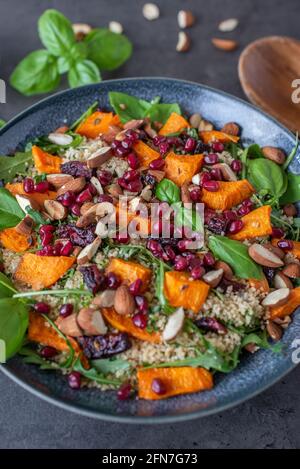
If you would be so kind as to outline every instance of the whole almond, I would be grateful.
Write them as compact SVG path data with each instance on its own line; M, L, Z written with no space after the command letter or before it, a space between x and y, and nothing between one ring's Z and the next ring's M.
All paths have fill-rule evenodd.
M176 47L176 51L179 52L186 52L190 49L191 43L191 41L187 33L183 31L180 31L178 34L178 39Z
M285 252L280 248L278 246L274 246L272 243L268 242L269 243L265 243L263 246L268 249L268 250L272 252L282 260L283 260L285 256Z
M284 206L283 209L284 214L289 217L295 217L297 214L297 208L292 204L288 204Z
M44 207L46 211L50 216L53 220L62 220L66 217L68 213L67 208L63 206L60 202L53 200L45 200L44 203Z
M84 177L80 177L72 179L59 188L57 195L59 196L69 191L76 193L78 193L82 191L86 184L86 181Z
M101 238L96 237L94 241L83 248L77 257L77 264L81 265L86 263L90 261L95 255L102 242Z
M122 285L117 288L114 301L114 308L118 314L123 315L132 315L134 312L136 308L135 301L133 296L130 292L128 287L126 285Z
M48 174L46 177L47 181L57 190L59 189L65 184L73 180L74 179L73 176L66 174L60 173L58 174Z
M115 290L107 289L100 293L101 294L96 295L92 301L92 305L94 305L98 307L110 307L114 306L114 303L116 291Z
M86 210L84 214L80 216L76 222L76 226L79 228L84 228L96 222L97 218L96 213L98 204L93 204L91 207Z
M119 133L121 130L121 128L117 126L112 125L111 127L110 125L108 131L102 134L101 136L101 140L110 145L116 138L116 137Z
M282 288L286 288L293 289L293 285L290 279L285 275L281 272L279 272L275 275L274 280L274 287L277 289Z
M281 339L283 332L281 326L272 321L268 321L266 327L267 331L269 335L274 341L278 341Z
M202 280L213 288L217 287L221 280L224 272L222 268L216 270L212 270L208 272L203 275Z
M195 17L191 11L185 10L180 10L178 13L177 18L179 27L182 29L184 29L192 26L195 22Z
M228 280L230 280L232 279L234 275L232 270L230 266L226 263L222 261L219 260L214 264L214 268L218 270L218 269L222 269L224 273L224 277Z
M145 122L145 119L132 119L124 124L124 129L129 130L136 130L140 128Z
M288 300L290 295L290 289L289 289L285 287L284 288L280 288L273 291L266 296L261 303L263 306L268 307L276 307L281 306L287 303Z
M101 312L92 308L82 308L79 312L77 318L77 322L80 327L84 332L84 334L90 336L103 335L107 333L107 327L103 319Z
M280 267L283 265L283 261L276 255L272 252L268 250L268 249L257 243L254 243L249 247L248 252L249 255L257 264L268 267Z
M230 135L234 136L238 136L240 132L240 128L239 127L236 123L232 122L228 122L230 123L227 123L222 127L221 132L223 132Z
M292 263L294 262L290 263L283 268L282 273L286 276L293 279L300 278L300 265L297 263Z
M106 187L106 191L113 197L115 197L117 198L124 193L121 187L116 183L114 183Z
M217 38L212 38L212 44L217 48L224 51L231 51L235 50L238 46L238 45L237 41L233 40Z
M74 313L64 318L59 317L56 321L56 323L60 331L64 334L68 336L74 337L78 337L83 335L81 330L77 322L77 315Z
M98 150L87 159L87 164L88 168L95 169L93 168L98 168L112 156L112 152L111 147L106 146L108 147L103 147Z
M80 211L81 215L85 215L93 206L94 208L96 204L93 202L86 202L81 206Z
M238 25L238 20L235 18L229 18L225 20L224 20L220 23L219 24L218 29L222 32L230 32L234 30Z
M286 156L284 152L280 149L276 147L270 146L264 146L266 147L262 147L262 152L265 157L266 158L280 165L281 165L285 162Z
M15 230L19 233L23 235L30 236L32 232L34 224L34 222L32 218L28 215L26 215L21 222L20 222L15 226Z
M168 320L163 331L162 336L163 340L166 341L170 341L174 339L182 329L184 324L185 315L184 310L182 307L180 307L168 317Z
M197 113L194 113L189 119L189 121L192 127L196 128L196 130L199 126L201 121L201 115Z

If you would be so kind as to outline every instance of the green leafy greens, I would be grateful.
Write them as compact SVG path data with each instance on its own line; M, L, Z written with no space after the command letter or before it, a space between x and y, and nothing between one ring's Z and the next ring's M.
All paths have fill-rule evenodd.
M32 155L30 150L26 152L17 152L14 156L0 157L0 179L3 179L5 183L9 182L18 175L26 175L28 166L32 163Z
M24 217L24 213L14 196L5 188L0 188L0 230L16 226Z

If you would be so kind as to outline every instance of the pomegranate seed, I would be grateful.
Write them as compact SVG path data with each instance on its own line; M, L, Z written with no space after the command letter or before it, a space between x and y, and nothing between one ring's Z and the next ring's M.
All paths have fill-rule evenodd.
M277 246L282 249L286 251L292 250L294 246L293 241L285 239L281 239L283 240L278 241Z
M149 167L150 169L155 170L159 170L163 168L165 164L165 160L161 158L158 158L150 162Z
M79 217L81 215L80 206L78 203L73 204L70 208L71 210L71 212L74 216L78 216Z
M53 247L53 255L56 256L60 256L61 254L61 250L62 250L64 245L63 244L62 242L58 241L58 243L57 241Z
M142 182L139 178L138 180L136 180L129 182L127 186L127 190L130 192L140 192L143 188Z
M194 268L197 267L202 267L203 265L203 260L197 256L196 255L190 256L191 253L187 253L189 254L186 256L188 263L188 268L190 271Z
M164 142L159 144L159 152L161 155L165 155L169 150L170 147L168 142Z
M127 233L126 232L122 233L123 232L118 232L120 233L117 233L115 238L117 242L121 244L125 244L129 242L129 237Z
M248 198L244 200L241 205L244 206L250 207L252 211L253 205L253 201L252 203L251 199Z
M134 181L140 176L139 172L135 170L129 170L124 173L122 178L125 182L129 182Z
M133 143L132 139L127 136L121 141L121 143L122 147L126 149L130 149Z
M203 186L203 183L207 181L210 181L212 179L210 173L208 172L204 172L200 174L200 186Z
M55 255L54 246L48 245L41 250L36 252L37 255L46 256L53 256Z
M81 376L79 372L73 371L68 376L68 384L70 388L75 389L80 389L81 383Z
M201 189L197 187L195 188L193 188L190 192L190 197L193 202L198 202L200 200L201 194Z
M207 224L208 224L212 217L213 218L215 216L215 212L213 210L206 208L205 207L204 214L204 223Z
M166 247L165 245L165 252L169 260L171 260L171 261L175 259L176 255L172 247L167 245Z
M182 271L186 270L188 266L188 262L186 258L180 255L177 255L174 260L174 269L178 271Z
M49 185L48 181L42 181L34 185L34 191L38 193L44 193L48 191L49 189Z
M57 355L58 352L57 351L54 347L48 346L46 346L41 349L40 354L43 358L48 359L52 358Z
M209 252L207 253L203 256L203 264L206 266L210 267L214 265L215 263L215 259L212 253Z
M218 163L219 159L218 155L214 153L209 153L211 154L205 155L204 160L205 164L210 165Z
M38 302L34 304L34 309L37 313L42 314L49 314L50 310L50 305L44 302Z
M251 212L251 207L247 206L243 206L243 204L238 210L237 212L239 216L244 216Z
M130 383L126 383L122 384L117 392L117 398L122 401L129 399L130 396L132 391L132 387Z
M202 187L205 189L210 192L216 192L218 191L220 186L219 185L218 181L213 180L203 182Z
M60 251L60 255L63 256L70 256L73 250L73 244L68 239L68 241L64 243Z
M224 218L228 221L233 221L237 219L237 215L235 211L227 210L226 209L223 213Z
M106 277L106 282L107 288L112 289L116 289L120 286L121 282L117 275L112 272L109 272Z
M166 389L165 385L162 380L158 378L154 378L152 381L151 386L152 391L156 394L158 395L162 395L166 394Z
M196 266L192 268L190 273L191 273L192 278L196 280L196 279L200 279L205 273L205 269L201 266Z
M77 195L76 200L77 203L82 204L85 202L93 200L92 199L92 195L89 189L87 188L88 189L84 189L81 193Z
M75 202L76 197L75 196L74 192L70 191L68 191L56 199L66 207L68 207L72 206Z
M136 170L140 165L139 160L136 154L134 153L130 153L127 157L127 161L131 169Z
M223 143L219 142L214 142L212 145L213 152L214 151L219 152L223 152L225 147L224 147Z
M221 168L212 168L210 172L211 179L219 181L222 181L223 179L222 173L220 169Z
M53 234L50 232L46 232L41 238L41 244L44 248L45 247L52 243L53 239Z
M74 310L73 304L69 303L68 303L61 305L59 309L59 314L64 318L68 317L69 316L73 313L73 308Z
M160 255L163 253L163 250L161 246L158 241L152 239L148 241L147 246L147 247L155 256Z
M126 133L126 137L130 140L132 144L138 140L139 138L139 136L137 132L131 129L128 129Z
M105 186L109 184L111 182L112 178L112 173L108 172L110 171L103 170L99 170L97 173L97 176L101 184L101 185Z
M53 233L55 231L55 227L49 224L47 225L41 225L40 230L39 228L39 232L40 236L44 236L47 233Z
M147 299L143 296L142 295L139 295L135 296L135 301L140 312L145 313L148 311L148 303Z
M272 227L272 232L271 236L274 238L281 238L283 237L285 233L283 229L276 227Z
M118 146L115 150L115 154L120 157L124 157L128 155L130 151L130 148L126 148L122 146L122 144L119 145L121 146Z
M166 141L166 137L159 135L155 135L157 136L154 136L152 141L155 146L159 146L162 143Z
M242 171L243 165L241 161L239 160L233 160L230 165L232 170L236 173L240 173Z
M185 152L186 152L190 153L194 151L197 143L195 139L190 137L186 140L186 142L184 148Z
M91 195L94 196L98 194L98 192L94 185L91 183L89 183L86 188L90 191Z
M107 202L109 202L113 204L113 198L107 194L102 194L100 195L99 195L97 199L98 203Z
M138 278L134 282L130 284L129 289L130 293L135 296L138 295L142 287L143 282L142 281L142 280Z
M235 220L231 222L229 226L228 231L231 234L235 234L241 231L244 225L243 221L241 220Z
M34 191L34 182L32 178L25 178L23 182L23 188L26 193L33 193Z
M179 251L183 252L187 250L188 248L188 246L189 240L179 240L177 244L177 249L178 247Z
M140 313L135 314L132 318L132 321L135 326L141 329L145 329L147 326L147 321L148 323L147 317L145 314L140 312Z

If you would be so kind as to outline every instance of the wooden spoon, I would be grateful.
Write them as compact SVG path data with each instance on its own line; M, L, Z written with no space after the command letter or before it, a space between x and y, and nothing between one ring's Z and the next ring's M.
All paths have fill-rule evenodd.
M300 104L293 103L292 98L292 94L297 89L292 87L292 83L296 78L300 79L300 41L291 38L278 36L272 36L259 39L253 42L246 47L240 56L238 69L240 81L243 89L250 101L257 105L276 118L291 130L300 132ZM300 80L296 87L300 88ZM298 94L300 99L300 91Z

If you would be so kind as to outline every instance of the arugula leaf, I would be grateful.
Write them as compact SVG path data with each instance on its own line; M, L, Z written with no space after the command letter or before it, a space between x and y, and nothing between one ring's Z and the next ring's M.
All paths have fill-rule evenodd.
M17 225L24 217L24 213L14 196L5 188L0 188L0 230L13 227Z
M14 156L10 157L6 156L0 157L0 179L3 179L5 183L10 181L18 175L25 175L27 171L27 166L32 163L32 156L31 152L26 152L22 153L18 151Z
M180 201L181 200L179 187L172 181L166 178L165 178L157 184L155 193L155 197L161 201L164 201L169 203L170 204L176 203Z
M113 70L117 68L130 58L132 51L132 45L128 38L121 34L116 34L105 28L98 28L92 30L86 37L84 41L87 46L88 52L88 58L94 62L101 70Z
M10 77L10 84L18 91L26 96L50 92L54 90L59 85L60 79L57 63L57 59L46 50L37 50L26 56L16 67Z
M181 111L179 105L175 103L171 104L162 104L156 101L152 102L137 98L124 93L116 92L110 92L109 95L110 103L116 114L118 114L122 122L125 123L130 120L135 119L142 119L148 116L153 121L157 120L163 123L167 120L171 113L175 112L181 115Z
M223 236L215 235L209 237L209 248L217 258L229 264L237 277L249 279L249 278L262 279L262 269L249 257L247 246L241 242L233 240Z
M127 361L123 359L117 358L110 358L108 359L99 359L91 360L91 363L94 368L105 375L112 373L116 373L118 371L126 371L130 369L132 365Z
M63 55L68 56L72 47L75 42L75 36L73 31L71 22L61 13L59 11L52 9L48 9L40 16L38 23L38 28L40 39L49 52L55 56Z
M52 143L48 138L48 136L41 136L34 139L26 144L25 151L30 153L33 145L36 145L46 152L51 154L60 155L64 153L68 148L75 148L79 146L83 141L83 137L79 134L75 133L71 130L66 132L66 135L70 135L73 139L71 143L67 145L60 145Z
M11 280L4 274L0 272L0 298L5 298L12 297L14 293L18 292L17 291L14 286Z
M283 170L287 169L287 168L294 158L297 152L299 144L298 132L297 131L295 145L291 152L286 159L286 160L282 166Z
M0 301L0 339L4 341L6 350L6 359L10 358L17 353L22 345L28 325L28 317L29 307L25 304L13 298L2 298Z
M101 82L101 76L98 68L96 64L89 60L83 60L85 61L75 63L70 69L68 75L68 80L71 87L73 88L84 85Z
M166 314L170 314L175 311L176 308L172 307L169 303L164 294L164 281L165 271L168 270L165 265L162 261L159 261L159 266L156 272L155 283L155 293L156 297L159 301L161 307Z
M0 119L0 129L6 125L6 122L2 119Z
M18 351L18 354L24 357L22 361L25 363L38 365L42 370L54 370L54 371L60 368L59 364L58 363L47 360L40 356L33 348L24 346Z
M273 345L268 342L268 338L265 329L264 331L260 331L256 333L252 332L252 333L246 335L243 339L241 345L242 348L249 344L249 343L253 343L260 347L260 348L272 350L275 354L281 352L283 346L279 343Z
M79 126L81 122L82 122L88 117L97 109L98 105L98 101L96 101L77 119L72 125L71 123L70 129L73 131Z
M298 202L300 199L300 175L291 173L287 173L287 188L283 195L281 196L280 200L280 204L283 205Z
M269 194L278 198L286 191L287 185L287 179L286 175L280 166L270 160L263 158L258 158L248 162L248 171L249 169L248 177L253 186L259 191L263 190L267 190Z
M116 379L112 379L106 378L104 374L99 372L94 368L91 368L87 370L84 368L79 358L75 361L73 368L75 372L76 371L80 373L84 377L101 384L105 384L112 385L117 387L121 385L122 383L120 380Z

